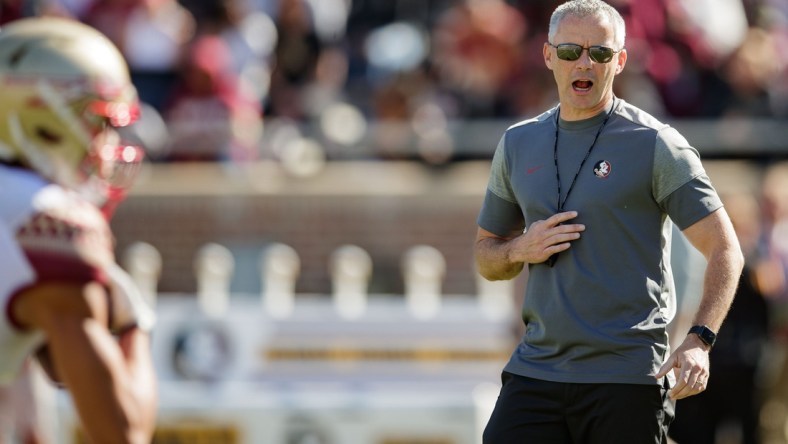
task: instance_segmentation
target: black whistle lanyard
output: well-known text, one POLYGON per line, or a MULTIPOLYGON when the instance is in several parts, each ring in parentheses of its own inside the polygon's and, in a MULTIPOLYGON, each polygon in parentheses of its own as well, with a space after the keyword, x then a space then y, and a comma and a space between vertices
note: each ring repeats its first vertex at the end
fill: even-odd
MULTIPOLYGON (((561 197, 561 182, 558 158, 559 121, 560 108, 556 111, 555 120, 554 155, 554 161, 557 183, 557 213, 564 212, 564 207, 583 167, 590 155, 598 139, 614 110, 616 105, 614 97, 611 108, 597 131, 592 143, 589 147, 576 172, 567 190, 566 195, 562 202, 561 197)), ((551 267, 555 264, 558 254, 556 253, 548 258, 547 263, 551 267)))

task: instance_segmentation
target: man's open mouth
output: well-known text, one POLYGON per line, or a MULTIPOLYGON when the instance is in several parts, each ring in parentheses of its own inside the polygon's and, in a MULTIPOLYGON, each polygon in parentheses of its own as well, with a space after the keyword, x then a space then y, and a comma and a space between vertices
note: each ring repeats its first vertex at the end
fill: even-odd
POLYGON ((577 80, 572 83, 573 89, 577 90, 578 91, 586 91, 590 90, 593 85, 593 82, 589 80, 577 80))

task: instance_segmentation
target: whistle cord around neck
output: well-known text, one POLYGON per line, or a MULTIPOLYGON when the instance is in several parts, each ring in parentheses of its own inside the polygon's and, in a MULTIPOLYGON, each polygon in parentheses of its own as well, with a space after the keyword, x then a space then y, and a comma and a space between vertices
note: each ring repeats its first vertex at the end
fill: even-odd
POLYGON ((589 157, 602 131, 606 125, 614 109, 616 104, 614 99, 613 105, 598 130, 593 140, 579 166, 567 190, 565 198, 561 202, 561 183, 558 160, 559 117, 560 108, 556 111, 555 126, 556 125, 554 143, 554 160, 557 182, 557 212, 562 212, 571 192, 582 169, 585 163, 589 157))
MULTIPOLYGON (((606 125, 616 105, 615 97, 613 104, 605 119, 600 126, 594 138, 578 168, 576 173, 571 182, 563 202, 561 200, 561 182, 558 161, 559 116, 560 108, 556 111, 555 125, 554 154, 554 162, 556 171, 557 187, 557 213, 563 212, 565 204, 585 163, 589 157, 602 131, 606 125)), ((555 253, 548 258, 546 262, 551 269, 557 261, 558 253, 555 253)))

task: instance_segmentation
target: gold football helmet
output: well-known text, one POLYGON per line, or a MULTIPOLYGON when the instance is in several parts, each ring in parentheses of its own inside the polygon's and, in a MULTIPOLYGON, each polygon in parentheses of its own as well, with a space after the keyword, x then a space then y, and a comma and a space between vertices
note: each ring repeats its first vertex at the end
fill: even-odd
POLYGON ((128 186, 142 158, 142 151, 136 147, 122 145, 115 128, 126 126, 135 121, 139 113, 137 94, 131 82, 127 65, 118 49, 101 32, 74 20, 50 17, 36 17, 13 21, 0 28, 0 161, 17 163, 32 169, 53 182, 72 188, 80 188, 97 179, 109 188, 128 186))

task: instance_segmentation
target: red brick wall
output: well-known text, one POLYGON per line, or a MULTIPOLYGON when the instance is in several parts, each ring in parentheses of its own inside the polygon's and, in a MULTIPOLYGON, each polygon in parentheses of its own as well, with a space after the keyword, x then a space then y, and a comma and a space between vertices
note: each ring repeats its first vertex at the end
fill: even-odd
MULTIPOLYGON (((277 177, 285 182, 282 192, 257 192, 249 186, 219 191, 230 178, 220 169, 205 165, 190 174, 173 174, 172 166, 155 169, 119 208, 113 221, 119 257, 132 242, 143 241, 154 245, 162 254, 163 268, 159 290, 165 292, 193 292, 196 287, 193 269, 194 254, 207 242, 217 242, 236 252, 236 270, 243 271, 242 282, 235 281, 233 285, 244 290, 259 291, 259 280, 256 276, 258 254, 268 243, 279 242, 289 245, 297 251, 301 260, 301 270, 296 289, 299 293, 330 293, 331 285, 328 273, 329 255, 342 244, 355 244, 365 249, 373 259, 373 274, 370 284, 370 293, 401 293, 403 289, 399 261, 408 248, 418 244, 432 245, 442 252, 448 264, 443 290, 447 294, 467 294, 475 291, 472 263, 472 246, 476 230, 476 217, 485 187, 487 165, 474 166, 475 173, 456 178, 457 169, 436 171, 425 168, 394 164, 359 178, 349 178, 342 184, 330 184, 337 179, 307 183, 302 179, 277 177), (371 181, 390 181, 394 185, 380 192, 370 191, 371 181), (414 191, 414 169, 422 183, 414 191), (402 174, 404 183, 397 184, 397 174, 402 174)), ((364 168, 360 162, 355 168, 364 168)))

